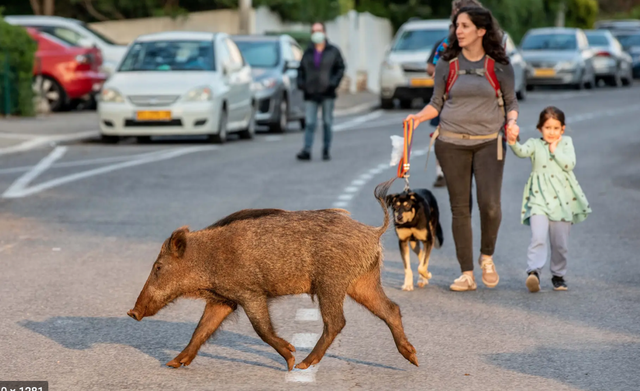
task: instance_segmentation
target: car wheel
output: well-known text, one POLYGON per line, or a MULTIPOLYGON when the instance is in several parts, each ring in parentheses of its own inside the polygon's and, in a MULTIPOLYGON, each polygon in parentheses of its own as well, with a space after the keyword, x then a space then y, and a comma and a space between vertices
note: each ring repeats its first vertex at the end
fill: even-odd
POLYGON ((101 134, 101 142, 107 144, 115 144, 119 142, 120 141, 120 137, 118 136, 114 136, 101 134))
POLYGON ((54 79, 48 76, 44 76, 42 82, 42 95, 45 99, 49 106, 50 111, 61 111, 65 109, 67 105, 67 96, 65 91, 63 87, 54 79))
POLYGON ((403 109, 411 109, 413 101, 410 99, 408 100, 400 100, 400 107, 403 109))
POLYGON ((255 107, 255 103, 253 103, 252 102, 249 122, 248 127, 239 132, 239 137, 242 139, 251 139, 254 137, 255 133, 255 128, 256 124, 255 117, 256 110, 255 107))
POLYGON ((389 110, 394 108, 394 104, 393 99, 380 98, 380 105, 382 109, 389 110))
POLYGON ((227 135, 227 127, 228 123, 227 112, 226 108, 223 108, 220 113, 219 120, 219 129, 217 134, 210 135, 209 139, 214 143, 218 144, 222 144, 226 141, 227 135))
POLYGON ((285 95, 283 95, 280 102, 279 109, 278 118, 278 122, 270 126, 270 131, 277 133, 285 133, 288 126, 288 103, 285 95))
POLYGON ((526 91, 528 91, 529 92, 534 90, 535 86, 533 85, 531 85, 527 84, 526 87, 526 91))
POLYGON ((519 91, 517 91, 516 96, 518 100, 522 101, 526 100, 528 88, 528 86, 526 83, 524 80, 523 85, 519 91))
POLYGON ((151 137, 149 136, 137 136, 136 138, 136 142, 140 144, 149 144, 151 141, 151 137))

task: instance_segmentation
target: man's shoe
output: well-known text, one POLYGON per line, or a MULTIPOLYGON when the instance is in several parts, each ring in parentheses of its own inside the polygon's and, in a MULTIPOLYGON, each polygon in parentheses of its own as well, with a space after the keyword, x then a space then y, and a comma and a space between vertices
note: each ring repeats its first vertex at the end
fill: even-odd
POLYGON ((568 289, 567 285, 563 277, 557 276, 553 276, 552 279, 552 283, 554 287, 554 290, 559 291, 567 291, 568 289))
POLYGON ((440 187, 444 187, 446 186, 446 182, 444 176, 440 175, 439 175, 433 185, 433 187, 439 188, 440 187))
POLYGON ((330 154, 328 150, 325 150, 323 153, 323 160, 327 161, 330 160, 331 160, 331 158, 330 154))
POLYGON ((538 273, 535 271, 531 271, 533 272, 530 272, 526 280, 526 285, 529 291, 533 293, 540 291, 540 281, 538 273))
POLYGON ((308 151, 304 150, 297 154, 297 159, 300 160, 311 160, 311 155, 308 151))
POLYGON ((498 285, 499 279, 499 275, 498 275, 492 258, 484 257, 481 256, 480 260, 480 264, 482 271, 482 282, 489 288, 493 288, 498 285))

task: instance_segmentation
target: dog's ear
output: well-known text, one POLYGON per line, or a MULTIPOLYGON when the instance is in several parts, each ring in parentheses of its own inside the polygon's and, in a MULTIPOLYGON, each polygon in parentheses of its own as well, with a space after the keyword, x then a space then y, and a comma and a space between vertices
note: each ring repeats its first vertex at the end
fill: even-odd
POLYGON ((395 195, 387 195, 386 198, 386 205, 390 207, 393 203, 396 197, 395 195))

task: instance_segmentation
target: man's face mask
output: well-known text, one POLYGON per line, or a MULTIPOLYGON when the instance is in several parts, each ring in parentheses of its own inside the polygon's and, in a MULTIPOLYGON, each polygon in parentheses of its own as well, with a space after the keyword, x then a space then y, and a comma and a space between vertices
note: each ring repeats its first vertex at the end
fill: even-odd
POLYGON ((317 31, 312 33, 311 38, 312 42, 316 44, 319 44, 325 41, 325 33, 323 32, 317 31))

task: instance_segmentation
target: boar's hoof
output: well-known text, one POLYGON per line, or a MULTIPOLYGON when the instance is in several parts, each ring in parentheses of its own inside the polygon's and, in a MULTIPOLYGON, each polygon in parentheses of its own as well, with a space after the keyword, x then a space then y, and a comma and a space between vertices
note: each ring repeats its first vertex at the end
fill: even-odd
POLYGON ((127 315, 134 319, 141 322, 142 316, 134 309, 127 312, 127 315))
POLYGON ((419 366, 416 353, 416 349, 407 341, 405 345, 399 346, 399 352, 410 362, 416 366, 419 366))
POLYGON ((182 365, 187 366, 192 362, 195 357, 194 356, 186 355, 182 353, 165 365, 175 368, 178 368, 182 366, 182 365))

